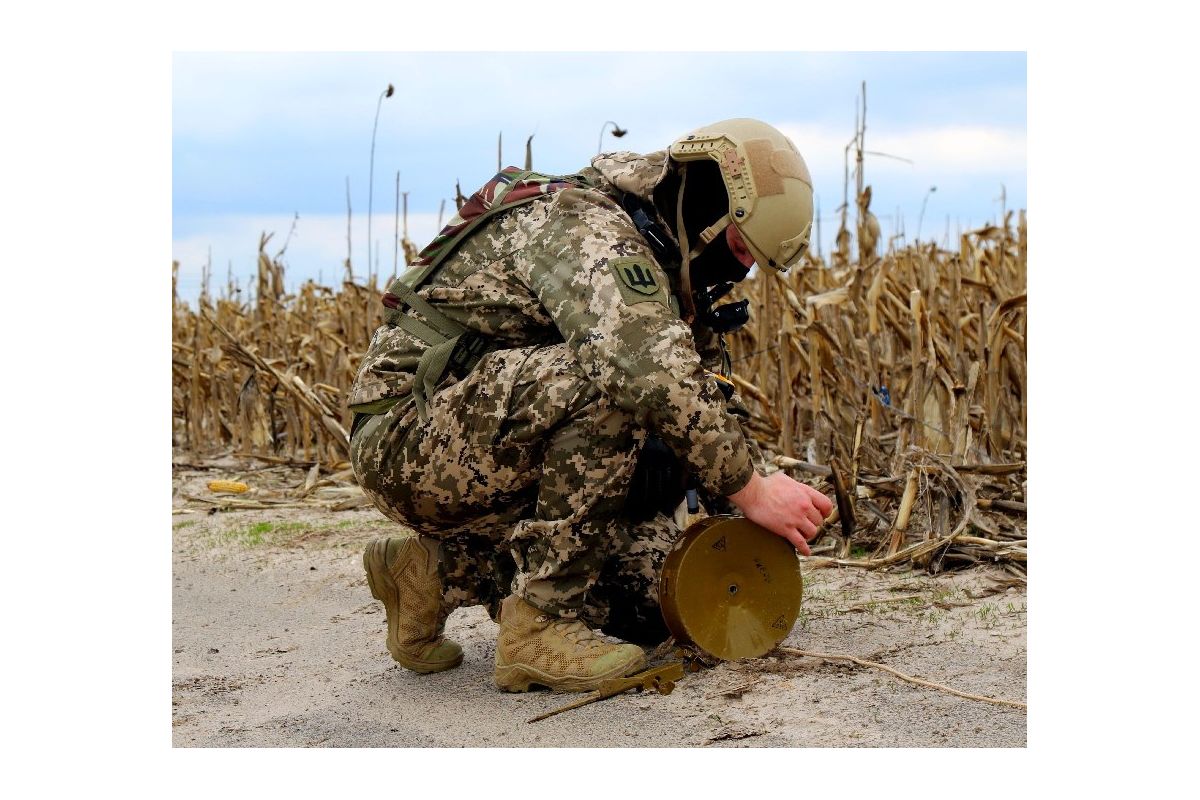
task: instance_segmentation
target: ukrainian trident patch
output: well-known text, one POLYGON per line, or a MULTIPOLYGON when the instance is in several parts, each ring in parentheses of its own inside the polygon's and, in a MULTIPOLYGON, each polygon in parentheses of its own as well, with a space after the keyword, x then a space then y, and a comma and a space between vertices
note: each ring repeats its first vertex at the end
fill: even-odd
POLYGON ((657 268, 645 257, 624 257, 611 259, 609 263, 619 282, 621 291, 627 304, 649 301, 656 301, 666 304, 665 279, 657 268))

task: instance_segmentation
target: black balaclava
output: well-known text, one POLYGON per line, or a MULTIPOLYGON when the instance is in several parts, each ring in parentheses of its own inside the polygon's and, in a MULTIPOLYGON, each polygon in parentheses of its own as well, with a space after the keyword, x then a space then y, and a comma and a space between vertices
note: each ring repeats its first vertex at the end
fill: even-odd
MULTIPOLYGON (((687 165, 688 174, 684 197, 683 212, 688 241, 694 244, 699 240, 700 232, 729 211, 728 195, 717 164, 710 162, 692 162, 687 165)), ((745 278, 749 270, 738 261, 731 251, 724 235, 719 235, 691 261, 691 280, 694 291, 725 282, 739 282, 745 278)), ((666 221, 677 238, 674 209, 680 182, 676 171, 663 180, 655 194, 656 205, 662 218, 666 221)))
POLYGON ((747 276, 749 268, 745 266, 735 257, 730 249, 725 235, 718 235, 691 263, 691 270, 693 285, 697 290, 726 282, 739 282, 747 276))

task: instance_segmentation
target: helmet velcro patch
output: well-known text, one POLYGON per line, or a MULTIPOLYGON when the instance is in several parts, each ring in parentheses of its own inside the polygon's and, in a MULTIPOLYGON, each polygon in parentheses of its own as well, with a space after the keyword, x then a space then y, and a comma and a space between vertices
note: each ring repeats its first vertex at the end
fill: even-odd
POLYGON ((744 145, 750 164, 757 196, 770 196, 784 193, 783 177, 776 169, 773 162, 773 156, 776 151, 773 142, 765 138, 747 140, 744 145))
POLYGON ((771 152, 770 161, 772 167, 779 175, 800 180, 811 185, 811 180, 804 163, 798 153, 792 150, 778 149, 771 152))

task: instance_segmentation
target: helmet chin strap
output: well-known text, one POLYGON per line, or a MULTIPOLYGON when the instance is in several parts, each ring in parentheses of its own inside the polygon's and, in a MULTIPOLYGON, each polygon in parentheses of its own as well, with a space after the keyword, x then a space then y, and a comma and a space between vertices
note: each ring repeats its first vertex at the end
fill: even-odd
POLYGON ((690 248, 683 213, 683 200, 687 177, 687 164, 681 164, 681 180, 677 198, 676 221, 677 235, 682 260, 680 272, 683 297, 681 299, 684 321, 690 324, 695 320, 696 314, 690 270, 690 263, 731 223, 731 217, 727 212, 699 234, 700 240, 694 248, 690 248))

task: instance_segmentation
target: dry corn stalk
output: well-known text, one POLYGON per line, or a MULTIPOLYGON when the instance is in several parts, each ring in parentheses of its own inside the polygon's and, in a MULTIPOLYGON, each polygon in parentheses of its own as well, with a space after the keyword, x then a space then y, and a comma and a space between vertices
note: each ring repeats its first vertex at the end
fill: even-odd
POLYGON ((231 281, 215 300, 204 286, 196 310, 176 298, 173 313, 173 444, 198 457, 233 451, 251 455, 335 464, 348 459, 347 433, 351 420, 344 401, 358 362, 369 344, 369 336, 382 320, 378 285, 343 284, 339 291, 307 281, 292 293, 285 292, 284 266, 265 252, 269 236, 261 237, 254 298, 248 300, 231 281))
MULTIPOLYGON (((1023 575, 1026 441, 1026 219, 1022 212, 1014 229, 1010 213, 1001 224, 964 234, 953 252, 926 243, 870 257, 865 264, 838 257, 833 268, 811 258, 785 276, 760 272, 738 285, 736 295, 752 299, 756 321, 728 338, 735 383, 751 410, 750 430, 768 452, 791 455, 786 468, 805 463, 825 470, 835 452, 853 455, 847 481, 858 498, 855 543, 884 555, 879 559, 837 559, 845 563, 896 563, 916 556, 932 567, 992 559, 1023 575), (937 475, 954 474, 954 481, 920 478, 902 526, 899 515, 914 464, 927 457, 938 460, 937 475), (948 528, 954 519, 965 520, 955 537, 948 528)), ((358 363, 382 317, 378 285, 346 282, 336 289, 307 282, 288 294, 281 262, 268 256, 263 236, 252 301, 231 280, 214 300, 205 281, 196 311, 175 297, 172 351, 173 444, 198 456, 229 452, 329 465, 345 462, 350 418, 344 402, 358 363)))
MULTIPOLYGON (((751 298, 758 321, 728 338, 736 382, 753 414, 751 429, 765 450, 827 465, 835 452, 855 453, 852 481, 859 481, 858 495, 869 500, 858 513, 856 543, 888 560, 922 558, 932 568, 981 560, 1020 561, 1024 554, 1009 546, 947 545, 952 520, 961 516, 962 492, 906 466, 928 453, 979 496, 967 525, 974 533, 1001 541, 1024 540, 1024 466, 1026 459, 1026 219, 1022 212, 1014 229, 1011 212, 1001 224, 963 234, 954 252, 928 244, 898 249, 853 264, 845 247, 832 268, 810 258, 785 276, 758 272, 737 287, 737 297, 751 298), (1020 464, 1010 471, 988 473, 989 465, 1020 464), (791 298, 803 298, 800 310, 791 298)), ((881 559, 839 559, 840 562, 877 564, 881 559)), ((791 458, 778 460, 789 470, 804 462, 791 458)))

